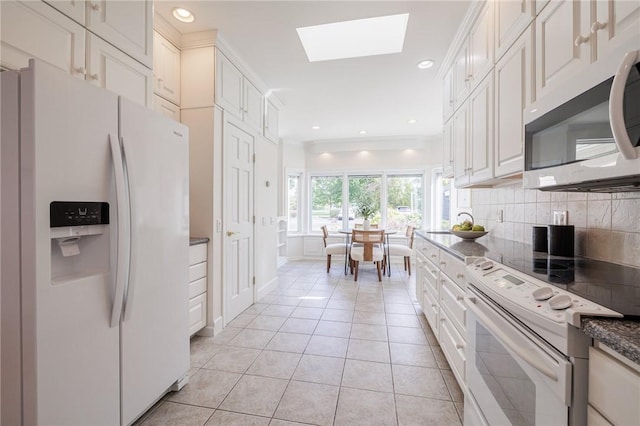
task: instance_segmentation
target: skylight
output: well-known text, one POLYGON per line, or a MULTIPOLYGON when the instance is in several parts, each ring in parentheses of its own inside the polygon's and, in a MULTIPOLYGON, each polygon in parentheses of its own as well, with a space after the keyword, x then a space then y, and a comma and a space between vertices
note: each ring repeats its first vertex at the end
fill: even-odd
POLYGON ((409 13, 340 22, 313 26, 297 28, 297 32, 310 62, 397 53, 402 52, 409 13))

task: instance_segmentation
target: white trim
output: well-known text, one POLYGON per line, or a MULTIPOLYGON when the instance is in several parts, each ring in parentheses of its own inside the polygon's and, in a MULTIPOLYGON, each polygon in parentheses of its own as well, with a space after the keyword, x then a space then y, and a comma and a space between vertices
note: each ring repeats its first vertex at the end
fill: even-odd
POLYGON ((192 49, 196 48, 216 46, 218 37, 217 30, 210 30, 206 31, 203 31, 186 34, 182 34, 179 47, 181 49, 192 49))
POLYGON ((200 336, 207 337, 211 337, 215 335, 221 331, 216 331, 215 326, 206 326, 194 334, 200 336))
POLYGON ((278 278, 277 276, 273 278, 270 281, 263 285, 259 287, 257 287, 256 298, 255 302, 253 303, 258 303, 263 298, 270 292, 276 288, 278 283, 278 278))
POLYGON ((182 37, 181 33, 160 15, 156 11, 154 14, 153 29, 163 36, 166 39, 179 49, 181 48, 181 41, 182 37))

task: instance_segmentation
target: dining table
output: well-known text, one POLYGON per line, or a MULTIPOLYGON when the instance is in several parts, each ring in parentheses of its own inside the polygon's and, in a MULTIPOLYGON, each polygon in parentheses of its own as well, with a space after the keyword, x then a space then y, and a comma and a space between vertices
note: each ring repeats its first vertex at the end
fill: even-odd
MULTIPOLYGON (((385 242, 384 247, 386 259, 386 263, 387 273, 390 278, 391 272, 389 254, 389 236, 397 233, 397 230, 389 229, 384 229, 385 237, 385 242)), ((350 235, 352 235, 352 229, 341 229, 337 231, 341 234, 346 235, 345 244, 345 253, 344 274, 347 275, 348 273, 349 248, 350 240, 350 235)), ((371 231, 379 231, 382 229, 371 229, 371 231)))

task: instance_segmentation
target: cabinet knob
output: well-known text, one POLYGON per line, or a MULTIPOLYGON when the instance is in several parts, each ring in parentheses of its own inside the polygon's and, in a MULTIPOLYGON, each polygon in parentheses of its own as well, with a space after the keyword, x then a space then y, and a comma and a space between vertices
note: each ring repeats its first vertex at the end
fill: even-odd
POLYGON ((446 265, 446 261, 441 261, 440 264, 444 266, 446 265))
POLYGON ((464 274, 462 273, 457 273, 456 276, 458 278, 464 278, 464 274))
POLYGON ((461 344, 457 343, 459 344, 456 344, 456 349, 461 350, 459 349, 464 349, 465 347, 465 345, 461 344))
POLYGON ((431 258, 435 258, 438 256, 435 254, 431 254, 431 258))
POLYGON ((456 301, 463 301, 464 299, 464 297, 462 296, 456 296, 456 301))
POLYGON ((228 231, 227 232, 227 236, 230 237, 236 234, 236 232, 228 231))
POLYGON ((100 5, 97 3, 90 2, 89 4, 91 9, 95 11, 99 11, 100 9, 100 5))
POLYGON ((83 67, 76 67, 78 68, 74 68, 74 72, 77 74, 86 75, 86 69, 83 67))
POLYGON ((591 29, 591 33, 595 33, 594 34, 603 29, 606 28, 607 24, 606 22, 603 23, 597 20, 592 24, 591 29))
POLYGON ((581 35, 578 35, 575 40, 573 44, 577 47, 589 41, 589 36, 585 37, 581 35))
POLYGON ((97 73, 93 74, 90 74, 89 76, 90 80, 97 80, 95 81, 99 80, 99 74, 97 73))

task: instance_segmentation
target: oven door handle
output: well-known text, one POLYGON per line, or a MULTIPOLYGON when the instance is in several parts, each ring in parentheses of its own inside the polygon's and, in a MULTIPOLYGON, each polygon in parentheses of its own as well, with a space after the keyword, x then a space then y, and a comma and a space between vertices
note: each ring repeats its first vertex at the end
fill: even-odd
POLYGON ((482 322, 494 336, 498 338, 501 342, 515 353, 522 359, 538 371, 550 379, 556 382, 558 381, 558 376, 553 368, 548 367, 547 363, 538 355, 521 347, 515 342, 496 324, 489 318, 476 306, 477 298, 473 296, 464 295, 468 307, 482 322))
POLYGON ((610 93, 609 110, 610 125, 614 138, 616 144, 619 151, 625 159, 633 159, 637 158, 637 153, 629 137, 626 127, 624 116, 624 95, 628 77, 631 69, 640 55, 640 51, 635 50, 627 53, 624 58, 614 77, 610 93))

